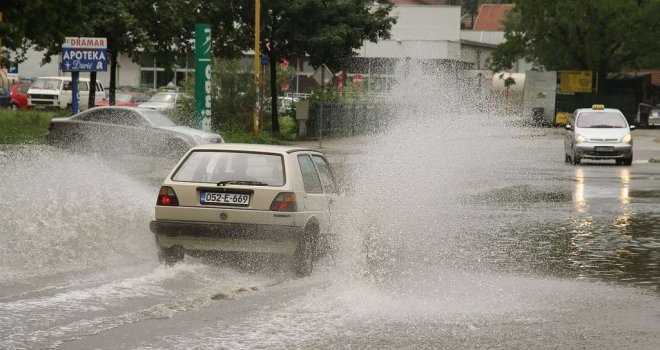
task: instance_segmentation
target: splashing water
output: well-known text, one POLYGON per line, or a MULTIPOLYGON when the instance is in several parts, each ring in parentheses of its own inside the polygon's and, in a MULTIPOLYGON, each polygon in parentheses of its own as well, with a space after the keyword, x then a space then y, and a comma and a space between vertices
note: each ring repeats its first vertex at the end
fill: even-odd
POLYGON ((50 148, 31 146, 27 147, 15 147, 0 153, 0 176, 4 179, 0 185, 0 237, 4 243, 0 247, 0 281, 23 280, 31 278, 106 266, 113 266, 154 260, 155 252, 153 237, 148 228, 148 223, 153 215, 154 188, 146 183, 142 183, 109 167, 106 162, 93 157, 74 155, 50 148))
POLYGON ((470 207, 461 199, 474 194, 496 181, 506 183, 507 174, 526 172, 530 162, 543 160, 533 149, 525 149, 525 138, 537 131, 521 128, 513 128, 510 117, 479 111, 483 104, 482 92, 469 89, 468 77, 453 71, 445 71, 405 61, 398 68, 397 85, 391 90, 389 105, 395 118, 390 122, 387 131, 370 139, 359 155, 349 176, 351 189, 340 214, 341 226, 337 232, 339 249, 337 259, 348 274, 365 276, 378 281, 390 281, 398 276, 417 274, 420 270, 466 268, 466 261, 451 258, 455 250, 464 248, 471 238, 465 234, 473 227, 489 226, 489 222, 474 216, 470 207))

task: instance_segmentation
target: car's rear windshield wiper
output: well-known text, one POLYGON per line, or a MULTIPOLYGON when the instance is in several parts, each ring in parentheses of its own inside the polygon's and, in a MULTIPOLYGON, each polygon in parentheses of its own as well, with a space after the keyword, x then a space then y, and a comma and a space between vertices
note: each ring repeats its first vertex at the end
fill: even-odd
POLYGON ((228 180, 226 181, 221 181, 217 183, 217 186, 223 186, 227 184, 250 185, 259 186, 268 186, 268 184, 263 182, 256 181, 240 180, 228 180))

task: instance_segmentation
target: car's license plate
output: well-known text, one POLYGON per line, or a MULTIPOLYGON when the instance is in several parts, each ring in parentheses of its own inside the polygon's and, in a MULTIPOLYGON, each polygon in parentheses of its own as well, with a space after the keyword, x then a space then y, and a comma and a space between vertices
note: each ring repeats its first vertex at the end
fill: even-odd
POLYGON ((208 192, 201 192, 200 197, 200 204, 218 204, 237 205, 241 205, 245 206, 249 205, 250 198, 249 194, 226 193, 208 192))
POLYGON ((596 152, 612 152, 614 151, 614 147, 610 146, 596 146, 594 150, 596 152))

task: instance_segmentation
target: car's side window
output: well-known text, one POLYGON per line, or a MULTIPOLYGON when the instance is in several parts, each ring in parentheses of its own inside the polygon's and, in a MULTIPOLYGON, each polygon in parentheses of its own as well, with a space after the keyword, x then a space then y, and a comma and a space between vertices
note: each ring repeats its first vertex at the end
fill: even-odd
POLYGON ((329 165, 326 160, 322 156, 316 155, 312 155, 312 159, 318 170, 320 175, 323 187, 326 192, 331 192, 335 191, 334 178, 331 170, 329 165))
POLYGON ((310 193, 322 193, 323 191, 320 178, 314 165, 309 155, 298 155, 298 161, 302 175, 305 191, 305 192, 310 193))
POLYGON ((76 119, 83 121, 94 122, 106 122, 104 119, 103 110, 88 110, 82 114, 77 117, 76 119))
POLYGON ((2 87, 0 87, 0 95, 5 95, 7 94, 4 88, 2 87))
POLYGON ((131 111, 124 112, 118 113, 113 113, 109 118, 109 122, 113 124, 136 127, 149 125, 146 121, 142 116, 135 112, 131 111))
POLYGON ((87 91, 89 90, 88 83, 84 81, 79 81, 79 91, 87 91))

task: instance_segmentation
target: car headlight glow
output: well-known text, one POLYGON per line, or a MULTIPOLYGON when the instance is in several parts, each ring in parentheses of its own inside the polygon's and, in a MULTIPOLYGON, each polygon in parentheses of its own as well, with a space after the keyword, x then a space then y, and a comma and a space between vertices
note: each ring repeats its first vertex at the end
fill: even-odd
POLYGON ((626 143, 631 143, 632 139, 632 137, 630 133, 626 134, 622 139, 621 142, 626 143))
POLYGON ((583 135, 577 134, 575 139, 576 139, 577 144, 578 143, 582 143, 587 142, 586 136, 585 138, 583 135))

